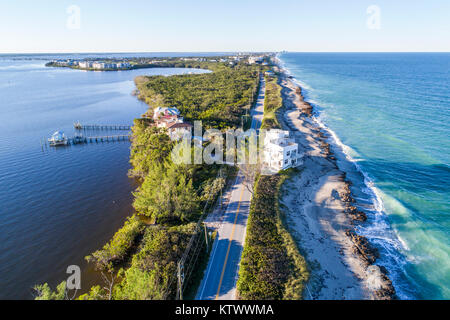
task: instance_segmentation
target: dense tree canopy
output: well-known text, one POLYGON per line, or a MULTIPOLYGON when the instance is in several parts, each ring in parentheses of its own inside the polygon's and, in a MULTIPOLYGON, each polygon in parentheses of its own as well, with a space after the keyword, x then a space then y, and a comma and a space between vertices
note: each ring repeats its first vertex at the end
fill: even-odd
POLYGON ((173 106, 178 108, 187 121, 202 120, 205 127, 223 128, 238 127, 241 123, 241 117, 250 106, 258 83, 258 72, 252 67, 242 67, 237 69, 223 68, 211 73, 191 75, 180 75, 168 77, 160 76, 147 77, 147 82, 140 77, 136 82, 140 93, 139 97, 147 103, 152 108, 159 106, 173 106))
POLYGON ((192 170, 188 167, 184 165, 176 165, 172 163, 167 163, 163 164, 155 164, 152 169, 145 178, 143 183, 134 194, 135 198, 133 205, 138 214, 150 217, 156 222, 171 222, 175 221, 181 223, 191 220, 199 213, 199 200, 193 186, 192 175, 192 170))
MULTIPOLYGON (((105 246, 88 257, 88 261, 94 261, 98 269, 106 270, 109 281, 106 285, 92 287, 88 293, 82 295, 79 299, 160 299, 173 298, 176 284, 172 279, 176 273, 176 265, 194 232, 195 223, 198 219, 208 200, 215 199, 227 181, 217 174, 221 166, 200 164, 190 165, 178 165, 171 162, 170 155, 174 145, 164 129, 156 128, 149 118, 135 120, 133 128, 130 161, 132 168, 129 173, 131 177, 137 178, 142 184, 134 193, 135 199, 133 205, 137 214, 128 219, 123 226, 105 246)), ((167 62, 150 65, 154 67, 188 67, 210 69, 211 73, 196 75, 137 77, 135 82, 139 92, 139 97, 150 106, 147 115, 151 116, 156 106, 177 107, 186 121, 202 120, 204 128, 211 127, 222 129, 240 126, 242 117, 247 111, 253 101, 259 81, 258 76, 259 66, 246 66, 244 62, 232 67, 224 63, 200 62, 184 62, 168 58, 167 62)), ((37 287, 38 298, 47 299, 60 299, 65 288, 65 282, 54 293, 47 284, 37 287)), ((149 61, 142 59, 139 66, 145 66, 149 61)))
POLYGON ((173 275, 176 274, 177 262, 181 257, 191 236, 193 235, 195 223, 185 225, 166 228, 167 227, 157 226, 147 228, 138 253, 133 257, 131 265, 126 271, 121 271, 122 282, 116 286, 114 293, 114 299, 129 300, 164 299, 172 297, 176 287, 176 281, 173 281, 173 275))
POLYGON ((153 166, 163 163, 168 157, 173 147, 173 144, 169 137, 164 129, 150 126, 144 121, 140 120, 136 120, 132 129, 133 132, 132 145, 130 157, 130 161, 132 168, 130 171, 130 176, 141 178, 144 178, 149 172, 153 166))

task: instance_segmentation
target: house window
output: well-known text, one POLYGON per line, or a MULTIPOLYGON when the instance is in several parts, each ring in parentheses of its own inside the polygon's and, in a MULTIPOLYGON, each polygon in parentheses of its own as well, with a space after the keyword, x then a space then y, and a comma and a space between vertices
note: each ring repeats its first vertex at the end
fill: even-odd
POLYGON ((285 160, 285 165, 289 164, 288 163, 288 160, 285 160))
POLYGON ((290 151, 287 151, 286 155, 289 156, 290 156, 290 151))
POLYGON ((293 150, 292 153, 292 157, 295 157, 296 153, 296 150, 293 150))

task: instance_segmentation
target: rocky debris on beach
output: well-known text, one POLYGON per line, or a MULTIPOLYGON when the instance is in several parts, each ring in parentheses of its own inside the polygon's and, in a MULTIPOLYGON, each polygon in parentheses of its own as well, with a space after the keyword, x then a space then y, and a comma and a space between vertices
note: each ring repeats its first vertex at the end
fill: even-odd
POLYGON ((305 101, 304 101, 301 87, 298 87, 298 85, 295 91, 295 92, 299 97, 300 101, 304 102, 303 103, 303 105, 301 109, 302 113, 306 114, 307 117, 311 117, 313 114, 313 108, 311 104, 305 101))
MULTIPOLYGON (((353 227, 344 231, 351 243, 351 250, 361 262, 361 266, 365 269, 366 276, 372 280, 374 285, 368 285, 369 289, 372 293, 372 298, 379 300, 389 300, 397 298, 394 286, 388 276, 387 270, 383 267, 374 264, 379 257, 378 249, 372 246, 366 237, 358 235, 353 227)), ((345 184, 338 194, 344 206, 344 211, 353 224, 353 222, 364 222, 368 219, 365 213, 357 209, 351 190, 352 183, 349 179, 344 171, 339 179, 345 184)), ((330 149, 330 144, 326 141, 329 137, 329 133, 319 127, 304 119, 303 126, 308 128, 326 157, 332 160, 336 159, 330 149)), ((300 113, 300 117, 310 117, 314 114, 313 106, 304 100, 301 87, 293 85, 293 81, 287 81, 291 83, 287 87, 295 91, 300 103, 292 102, 300 113)), ((298 130, 292 121, 287 119, 286 123, 294 130, 298 130)), ((289 99, 294 99, 290 94, 283 97, 289 99)), ((341 254, 344 254, 342 249, 341 254)))
POLYGON ((328 135, 322 131, 320 129, 318 133, 318 134, 320 138, 325 139, 329 138, 328 137, 328 135))
POLYGON ((345 180, 345 174, 343 174, 344 178, 343 177, 344 182, 344 186, 342 191, 340 193, 340 197, 343 202, 350 203, 354 203, 355 201, 353 197, 351 196, 351 192, 350 187, 351 183, 350 182, 345 180))
POLYGON ((377 300, 388 300, 397 299, 395 288, 393 287, 392 282, 387 275, 387 271, 385 267, 376 265, 371 265, 366 269, 368 276, 367 280, 369 287, 371 287, 373 291, 373 298, 377 300))
POLYGON ((354 230, 348 230, 344 232, 350 239, 354 245, 353 249, 354 253, 355 253, 362 257, 365 262, 369 265, 373 264, 379 256, 379 253, 377 249, 372 247, 366 237, 358 235, 354 230))
POLYGON ((320 146, 322 150, 323 151, 325 156, 328 157, 332 155, 332 153, 330 149, 330 144, 324 141, 321 141, 320 146))
POLYGON ((352 220, 357 220, 355 221, 363 222, 367 220, 367 217, 365 213, 361 211, 357 210, 358 209, 354 206, 346 206, 346 208, 345 210, 352 220))
POLYGON ((356 202, 354 198, 351 196, 350 184, 351 184, 349 181, 345 180, 346 176, 345 172, 341 178, 344 182, 344 186, 340 193, 339 194, 340 198, 345 204, 345 211, 352 220, 355 221, 363 222, 367 220, 367 217, 365 213, 357 209, 356 206, 352 205, 351 204, 356 202))
POLYGON ((311 117, 313 113, 313 108, 308 102, 304 102, 305 106, 304 108, 303 106, 302 112, 306 114, 309 117, 311 117))

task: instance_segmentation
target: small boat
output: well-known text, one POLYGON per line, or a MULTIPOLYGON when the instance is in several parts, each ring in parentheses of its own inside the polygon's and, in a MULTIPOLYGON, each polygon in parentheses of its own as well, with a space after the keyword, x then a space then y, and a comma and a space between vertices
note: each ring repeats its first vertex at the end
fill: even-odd
POLYGON ((74 123, 74 128, 79 130, 82 129, 82 126, 80 122, 79 121, 74 123))
POLYGON ((63 132, 59 131, 56 131, 52 136, 52 137, 48 139, 49 145, 52 146, 64 146, 68 144, 68 139, 63 132))

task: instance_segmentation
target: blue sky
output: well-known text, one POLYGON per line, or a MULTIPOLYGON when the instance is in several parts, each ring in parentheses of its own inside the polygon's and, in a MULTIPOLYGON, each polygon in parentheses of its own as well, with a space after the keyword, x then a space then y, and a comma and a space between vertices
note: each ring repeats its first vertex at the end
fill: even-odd
POLYGON ((0 53, 43 52, 110 52, 223 51, 395 51, 450 51, 450 0, 406 0, 307 0, 258 0, 238 0, 217 1, 191 0, 187 1, 165 0, 92 1, 78 0, 0 0, 0 53), (368 27, 367 22, 374 15, 366 13, 370 4, 379 8, 379 29, 368 27), (79 19, 73 19, 74 15, 66 11, 73 5, 80 9, 79 19), (68 18, 73 23, 67 28, 68 18))

